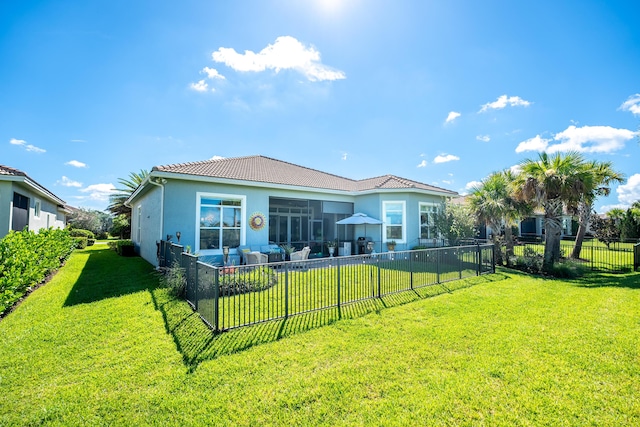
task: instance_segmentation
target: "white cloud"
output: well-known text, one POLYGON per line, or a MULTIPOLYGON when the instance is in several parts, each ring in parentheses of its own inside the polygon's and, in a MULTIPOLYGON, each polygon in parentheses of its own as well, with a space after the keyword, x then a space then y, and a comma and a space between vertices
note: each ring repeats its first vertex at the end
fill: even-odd
POLYGON ((81 139, 73 139, 69 141, 73 142, 84 143, 88 141, 81 139))
POLYGON ((457 156, 449 154, 445 154, 443 155, 439 155, 434 158, 433 162, 436 163, 443 163, 447 162, 460 160, 461 159, 457 156))
POLYGON ((635 115, 640 115, 640 94, 636 94, 629 97, 619 108, 620 110, 624 111, 628 111, 635 115))
POLYGON ((208 85, 205 81, 204 79, 195 83, 191 83, 189 87, 193 90, 200 92, 206 92, 208 89, 208 85))
POLYGON ((442 183, 449 185, 452 184, 453 181, 449 180, 442 180, 442 183))
POLYGON ((225 159, 225 157, 217 155, 214 155, 214 156, 209 159, 212 160, 221 160, 225 159))
POLYGON ((212 57, 215 62, 222 63, 237 71, 248 72, 260 72, 269 69, 278 72, 284 69, 290 69, 298 71, 311 81, 337 80, 346 78, 345 73, 323 65, 320 61, 320 53, 313 47, 307 47, 292 36, 282 36, 277 38, 274 44, 270 44, 258 53, 246 50, 243 55, 230 48, 222 47, 212 53, 212 57))
POLYGON ((21 140, 13 138, 9 141, 10 144, 24 147, 28 152, 42 153, 46 152, 46 150, 35 146, 30 144, 27 144, 25 140, 21 140))
POLYGON ((618 195, 618 201, 628 207, 633 203, 640 200, 640 174, 638 173, 633 175, 628 179, 626 184, 620 185, 617 187, 616 191, 618 195))
POLYGON ((85 188, 78 190, 83 193, 88 193, 87 198, 91 200, 107 201, 112 193, 116 189, 114 185, 110 183, 103 183, 99 184, 94 184, 90 185, 85 188))
POLYGON ((79 188, 83 186, 80 182, 74 181, 65 176, 62 176, 61 180, 57 181, 57 184, 67 187, 75 187, 79 188))
POLYGON ((474 181, 476 180, 468 182, 465 186, 465 190, 468 191, 470 191, 477 187, 481 186, 483 182, 479 181, 474 181))
POLYGON ((223 80, 227 79, 216 70, 216 69, 208 67, 206 67, 201 70, 201 73, 205 73, 209 79, 217 79, 223 80))
POLYGON ((426 167, 428 163, 427 160, 422 160, 417 166, 418 168, 422 168, 426 167))
POLYGON ((522 169, 522 166, 518 164, 519 165, 514 165, 509 168, 512 174, 516 175, 520 173, 522 169))
POLYGON ((346 161, 348 157, 348 153, 347 152, 343 152, 345 153, 342 153, 341 158, 341 160, 346 161))
POLYGON ((484 142, 489 142, 490 140, 490 139, 489 135, 478 135, 477 137, 476 135, 476 140, 484 142))
POLYGON ((451 111, 448 115, 445 121, 445 123, 449 123, 453 122, 456 118, 461 116, 461 113, 453 111, 451 111))
POLYGON ((516 148, 514 152, 519 153, 527 151, 539 151, 541 152, 546 150, 551 139, 547 139, 543 138, 539 135, 536 135, 536 137, 528 139, 528 140, 520 142, 516 148))
POLYGON ((518 96, 514 96, 508 97, 507 95, 503 95, 498 97, 496 101, 492 102, 482 105, 480 112, 485 112, 491 109, 502 109, 508 106, 522 106, 527 107, 532 103, 523 99, 518 96))
POLYGON ((516 152, 531 151, 545 151, 549 153, 573 151, 588 153, 610 153, 622 149, 626 141, 633 139, 638 133, 625 129, 619 129, 608 126, 589 126, 577 127, 572 125, 565 130, 554 135, 553 139, 543 139, 539 135, 534 138, 521 142, 516 148, 516 152), (549 144, 553 141, 560 141, 555 144, 549 144))
POLYGON ((79 168, 85 168, 88 166, 84 163, 76 160, 72 160, 65 163, 65 165, 68 165, 73 166, 79 168))

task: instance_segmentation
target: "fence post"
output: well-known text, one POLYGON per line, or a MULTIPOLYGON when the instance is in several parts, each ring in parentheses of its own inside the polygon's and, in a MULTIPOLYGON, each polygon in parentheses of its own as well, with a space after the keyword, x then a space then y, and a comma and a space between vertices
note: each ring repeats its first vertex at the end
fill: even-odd
POLYGON ((220 332, 219 315, 219 269, 215 267, 214 272, 214 332, 220 332))
POLYGON ((477 269, 477 276, 479 276, 481 271, 481 255, 480 246, 479 242, 477 242, 476 251, 477 269))
POLYGON ((341 272, 340 259, 336 257, 337 277, 337 300, 338 316, 340 320, 341 318, 341 272))
POLYGON ((440 284, 440 255, 441 249, 439 248, 435 250, 436 258, 436 269, 437 279, 436 283, 440 284))
POLYGON ((410 252, 409 253, 409 260, 410 280, 410 287, 412 291, 414 288, 413 262, 413 258, 414 252, 412 251, 410 252))
POLYGON ((376 259, 377 274, 378 286, 378 298, 381 298, 381 280, 380 261, 380 256, 377 256, 376 259))
POLYGON ((495 273, 495 245, 492 244, 491 249, 492 268, 492 273, 495 273))
POLYGON ((284 318, 286 319, 288 318, 289 304, 289 273, 288 263, 284 263, 285 273, 285 309, 284 318))
POLYGON ((198 287, 199 283, 198 276, 198 259, 196 256, 194 264, 194 287, 195 285, 194 292, 194 297, 195 301, 194 302, 195 310, 198 311, 198 287))
POLYGON ((462 263, 463 265, 462 259, 464 251, 462 246, 459 246, 457 250, 458 257, 459 263, 459 279, 462 279, 462 263))

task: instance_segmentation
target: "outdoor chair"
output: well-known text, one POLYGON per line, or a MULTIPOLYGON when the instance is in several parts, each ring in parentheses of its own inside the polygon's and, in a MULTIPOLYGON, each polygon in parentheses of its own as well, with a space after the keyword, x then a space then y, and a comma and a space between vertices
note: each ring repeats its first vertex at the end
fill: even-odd
POLYGON ((250 252, 245 254, 246 264, 246 265, 259 264, 266 264, 268 261, 268 256, 267 254, 263 254, 259 252, 250 252))
POLYGON ((308 259, 308 256, 310 252, 310 248, 307 246, 302 249, 302 250, 294 252, 290 254, 290 260, 293 261, 297 261, 304 260, 308 259))

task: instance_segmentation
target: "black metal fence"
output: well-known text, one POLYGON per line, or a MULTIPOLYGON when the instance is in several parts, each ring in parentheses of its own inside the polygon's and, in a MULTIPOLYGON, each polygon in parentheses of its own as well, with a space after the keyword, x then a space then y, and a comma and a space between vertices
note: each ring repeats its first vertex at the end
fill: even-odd
POLYGON ((324 309, 337 308, 339 315, 341 307, 360 301, 377 298, 396 293, 413 290, 464 278, 494 272, 493 245, 480 245, 438 248, 308 260, 279 262, 259 265, 217 267, 198 261, 198 257, 183 252, 183 247, 164 241, 159 244, 158 257, 160 267, 181 267, 185 273, 186 283, 186 299, 212 329, 218 332, 324 309))
MULTIPOLYGON (((591 242, 583 245, 580 254, 580 259, 574 261, 581 263, 585 267, 594 271, 617 272, 632 271, 637 268, 634 262, 634 246, 630 243, 619 243, 611 244, 608 249, 606 246, 591 242)), ((526 243, 514 246, 514 256, 524 256, 525 248, 529 248, 537 253, 544 254, 544 243, 526 243)), ((573 247, 572 242, 561 241, 561 253, 563 257, 568 258, 571 254, 573 247)))

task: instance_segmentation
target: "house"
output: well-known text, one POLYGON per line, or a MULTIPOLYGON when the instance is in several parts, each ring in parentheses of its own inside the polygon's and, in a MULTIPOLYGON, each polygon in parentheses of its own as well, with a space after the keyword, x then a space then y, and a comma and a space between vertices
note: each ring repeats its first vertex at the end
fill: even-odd
POLYGON ((64 201, 28 176, 25 172, 9 167, 0 165, 0 238, 4 237, 10 230, 21 231, 26 227, 30 230, 37 231, 42 228, 64 228, 66 224, 66 217, 67 211, 64 201))
POLYGON ((263 156, 248 156, 153 167, 151 172, 125 203, 132 209, 131 237, 140 256, 157 266, 157 243, 169 237, 199 255, 222 256, 223 247, 235 248, 247 246, 257 249, 269 244, 282 245, 287 244, 299 249, 306 246, 311 247, 311 257, 326 253, 326 242, 339 240, 342 254, 362 252, 364 242, 372 241, 377 252, 386 251, 385 242, 395 240, 398 250, 410 248, 433 236, 432 214, 445 199, 458 196, 456 192, 391 175, 359 180, 354 180, 263 156), (358 212, 383 221, 383 225, 336 225, 338 221, 358 212))

